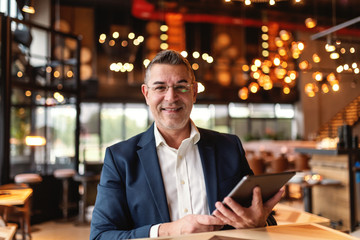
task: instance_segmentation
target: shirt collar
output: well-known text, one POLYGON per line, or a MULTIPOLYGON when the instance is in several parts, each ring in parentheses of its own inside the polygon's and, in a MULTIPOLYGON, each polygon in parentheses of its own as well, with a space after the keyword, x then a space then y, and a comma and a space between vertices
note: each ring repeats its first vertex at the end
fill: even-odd
MULTIPOLYGON (((191 124, 191 128, 190 137, 189 137, 193 142, 193 144, 197 144, 197 143, 200 139, 200 134, 197 128, 192 120, 190 120, 191 124)), ((167 144, 165 140, 159 131, 157 127, 156 122, 154 122, 154 132, 156 147, 160 146, 162 144, 167 144)))

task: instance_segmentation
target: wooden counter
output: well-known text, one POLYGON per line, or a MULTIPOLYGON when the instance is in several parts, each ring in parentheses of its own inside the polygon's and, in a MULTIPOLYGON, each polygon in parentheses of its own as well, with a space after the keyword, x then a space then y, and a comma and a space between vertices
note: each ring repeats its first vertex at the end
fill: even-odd
MULTIPOLYGON (((247 239, 256 240, 274 240, 272 239, 281 240, 299 240, 330 239, 334 240, 359 239, 349 235, 333 229, 314 223, 310 223, 306 224, 295 224, 289 225, 271 226, 263 228, 243 229, 228 230, 212 232, 199 233, 170 237, 161 237, 157 239, 170 240, 238 240, 243 240, 247 239)), ((149 240, 155 238, 143 238, 149 240)))
POLYGON ((327 185, 316 185, 312 187, 312 212, 330 219, 335 222, 342 224, 342 230, 353 232, 356 228, 358 220, 355 215, 356 211, 355 178, 354 165, 359 152, 359 150, 353 149, 346 150, 332 149, 321 149, 299 148, 294 150, 300 153, 310 154, 311 158, 309 163, 312 172, 320 174, 325 179, 329 179, 338 180, 342 185, 325 186, 327 185))

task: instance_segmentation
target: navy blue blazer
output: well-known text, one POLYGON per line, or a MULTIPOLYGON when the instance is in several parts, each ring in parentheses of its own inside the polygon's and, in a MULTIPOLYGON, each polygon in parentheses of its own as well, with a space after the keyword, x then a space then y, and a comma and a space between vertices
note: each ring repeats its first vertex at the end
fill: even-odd
MULTIPOLYGON (((100 180, 98 187, 97 197, 92 217, 90 239, 118 239, 141 238, 149 237, 150 226, 160 223, 169 222, 170 218, 164 186, 155 145, 154 123, 148 130, 125 141, 116 144, 107 148, 100 180)), ((208 203, 211 212, 215 210, 215 201, 222 201, 243 176, 253 174, 245 157, 245 153, 239 138, 235 135, 219 133, 214 131, 199 128, 200 138, 198 144, 205 180, 208 203)))

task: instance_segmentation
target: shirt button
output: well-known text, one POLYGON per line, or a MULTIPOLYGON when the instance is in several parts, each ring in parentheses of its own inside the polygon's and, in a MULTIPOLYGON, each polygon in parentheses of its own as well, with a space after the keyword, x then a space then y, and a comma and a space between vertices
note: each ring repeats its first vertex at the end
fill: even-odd
POLYGON ((184 210, 184 213, 187 213, 188 211, 188 209, 186 207, 184 210))
POLYGON ((185 183, 185 181, 183 180, 181 180, 181 184, 184 185, 185 183))
POLYGON ((181 160, 182 158, 181 154, 180 156, 179 154, 178 159, 181 160))

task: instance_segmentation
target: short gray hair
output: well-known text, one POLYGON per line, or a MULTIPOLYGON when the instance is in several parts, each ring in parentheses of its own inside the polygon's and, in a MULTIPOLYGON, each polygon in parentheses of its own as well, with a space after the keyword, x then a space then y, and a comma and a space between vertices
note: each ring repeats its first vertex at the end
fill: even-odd
POLYGON ((162 64, 179 65, 184 64, 182 65, 186 66, 188 72, 191 78, 191 83, 195 82, 195 76, 190 64, 187 59, 182 56, 181 54, 176 51, 172 50, 165 50, 158 53, 149 64, 146 69, 144 83, 147 84, 150 74, 151 69, 154 64, 162 64))

